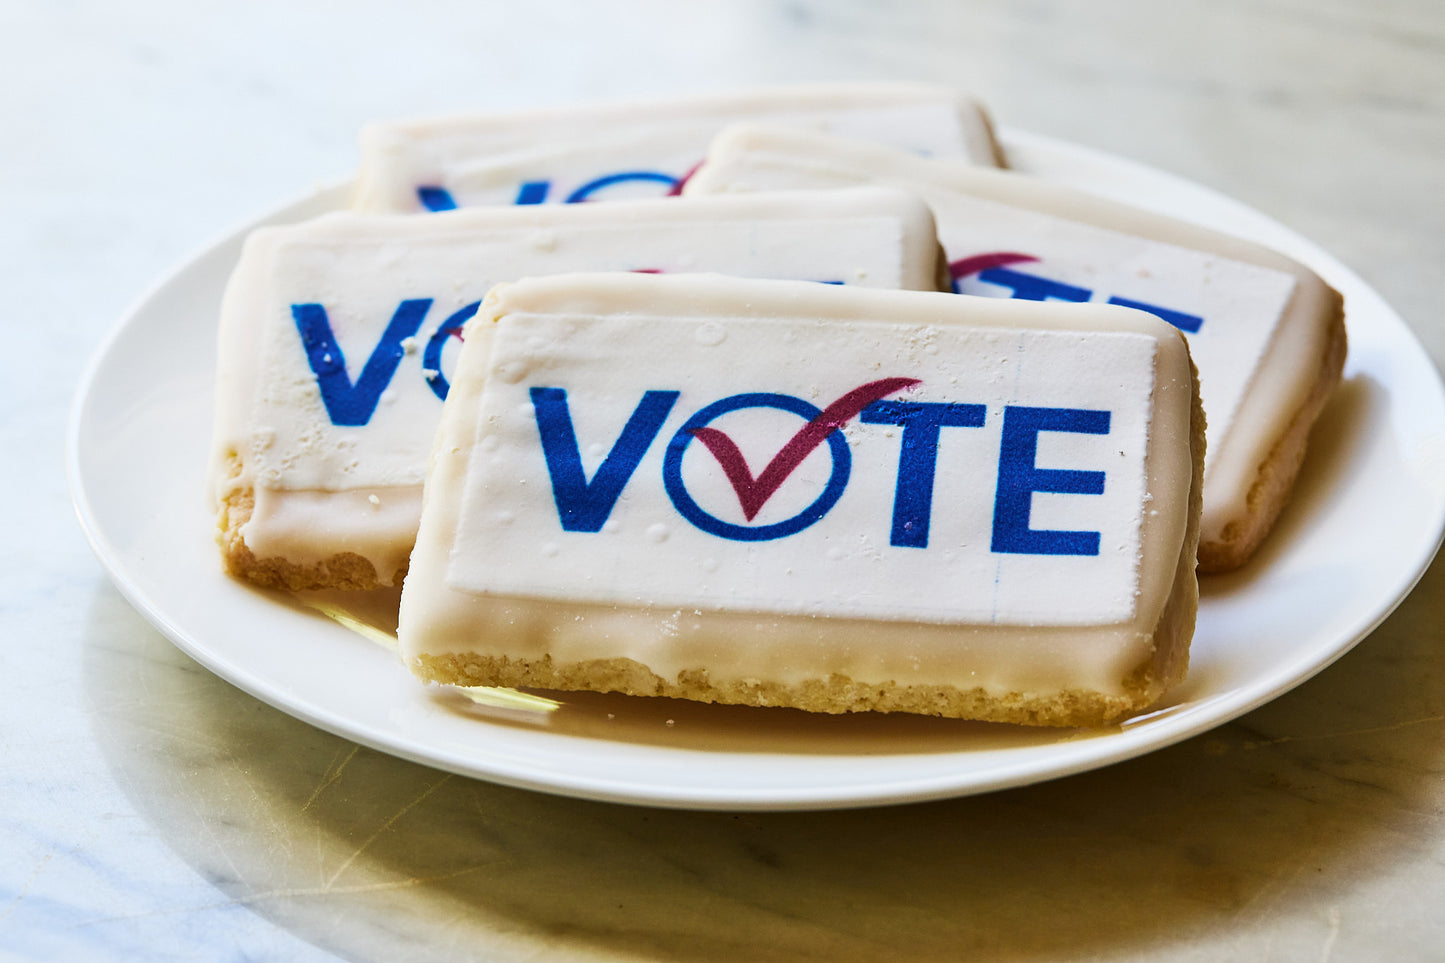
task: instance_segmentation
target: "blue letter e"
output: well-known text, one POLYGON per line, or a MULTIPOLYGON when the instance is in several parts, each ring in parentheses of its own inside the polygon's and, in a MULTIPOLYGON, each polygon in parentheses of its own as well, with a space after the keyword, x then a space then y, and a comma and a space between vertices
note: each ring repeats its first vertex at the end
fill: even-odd
POLYGON ((1002 431, 991 550, 997 553, 1098 556, 1101 535, 1096 531, 1034 530, 1029 526, 1033 492, 1102 495, 1105 482, 1104 472, 1093 471, 1041 469, 1035 466, 1038 433, 1044 431, 1108 434, 1111 412, 1079 409, 1006 406, 1002 431))
POLYGON ((530 388, 543 451, 552 483, 554 499, 564 531, 597 532, 601 530, 621 492, 660 429, 678 396, 678 391, 647 391, 590 483, 586 478, 564 388, 530 388))

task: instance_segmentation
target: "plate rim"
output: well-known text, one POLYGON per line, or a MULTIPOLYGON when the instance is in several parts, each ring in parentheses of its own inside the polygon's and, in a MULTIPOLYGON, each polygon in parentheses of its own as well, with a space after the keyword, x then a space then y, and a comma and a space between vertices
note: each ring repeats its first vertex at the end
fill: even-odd
MULTIPOLYGON (((1146 714, 1107 734, 1085 740, 1025 747, 1037 751, 1014 763, 1015 750, 1002 750, 999 764, 961 780, 938 777, 892 779, 856 786, 745 787, 738 789, 658 785, 655 781, 548 776, 494 760, 467 759, 448 749, 424 748, 281 691, 195 639, 147 596, 119 557, 94 509, 83 474, 82 434, 98 377, 126 334, 184 276, 261 224, 290 220, 300 211, 342 191, 348 182, 341 180, 306 191, 220 234, 180 260, 150 285, 106 332, 89 357, 73 395, 66 431, 66 473, 72 504, 84 536, 108 576, 127 602, 180 650, 221 679, 286 714, 348 740, 420 765, 514 787, 600 801, 701 810, 809 810, 894 805, 990 792, 1089 771, 1167 747, 1231 721, 1302 684, 1345 655, 1385 621, 1419 583, 1445 541, 1445 493, 1438 501, 1432 532, 1409 563, 1402 566, 1392 594, 1357 614, 1345 636, 1323 653, 1313 649, 1283 663, 1250 686, 1236 687, 1194 703, 1146 714), (1070 747, 1066 761, 1049 764, 1049 751, 1061 745, 1070 747)), ((1040 151, 1145 178, 1209 199, 1292 240, 1290 253, 1326 276, 1329 283, 1373 300, 1397 329, 1390 332, 1423 360, 1432 379, 1425 384, 1445 412, 1445 382, 1415 333, 1389 304, 1353 271, 1317 245, 1267 215, 1209 187, 1171 173, 1100 150, 1004 127, 999 137, 1007 150, 1040 151)), ((709 750, 669 747, 668 752, 717 754, 709 750)), ((540 733, 546 739, 578 738, 558 733, 540 733)))

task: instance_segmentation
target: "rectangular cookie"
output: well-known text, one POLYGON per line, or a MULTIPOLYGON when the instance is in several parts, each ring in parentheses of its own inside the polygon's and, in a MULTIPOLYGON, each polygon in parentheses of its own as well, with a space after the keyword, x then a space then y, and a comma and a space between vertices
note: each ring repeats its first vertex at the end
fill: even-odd
POLYGON ((592 205, 476 209, 420 218, 332 214, 306 223, 258 230, 249 239, 224 296, 219 342, 216 421, 210 485, 227 570, 258 583, 278 587, 367 589, 396 583, 407 562, 417 524, 426 459, 465 324, 493 283, 533 275, 582 270, 727 272, 851 285, 938 289, 942 262, 931 216, 921 201, 898 191, 872 188, 785 196, 651 200, 592 205))
POLYGON ((469 329, 437 436, 421 525, 401 599, 399 639, 405 663, 422 678, 440 683, 597 690, 829 712, 899 711, 1042 725, 1100 725, 1149 706, 1184 673, 1197 605, 1195 565, 1203 425, 1187 346, 1178 331, 1145 312, 1109 305, 1059 305, 700 276, 575 275, 530 279, 494 288, 469 329))
POLYGON ((645 102, 559 107, 517 113, 373 124, 363 130, 353 209, 373 213, 414 213, 485 204, 523 205, 663 196, 676 193, 681 181, 701 161, 711 138, 728 123, 750 120, 819 129, 880 142, 915 152, 994 166, 1001 158, 987 115, 977 102, 945 87, 918 84, 876 83, 790 86, 645 102))
POLYGON ((1209 424, 1200 559, 1202 572, 1226 571, 1244 564, 1260 544, 1287 500, 1302 461, 1309 430, 1341 375, 1346 348, 1342 298, 1307 267, 1266 247, 1021 174, 914 156, 882 146, 810 132, 740 125, 718 136, 705 164, 687 184, 686 195, 842 186, 867 182, 914 190, 933 208, 957 293, 1019 299, 1108 302, 1148 310, 1187 332, 1209 424))

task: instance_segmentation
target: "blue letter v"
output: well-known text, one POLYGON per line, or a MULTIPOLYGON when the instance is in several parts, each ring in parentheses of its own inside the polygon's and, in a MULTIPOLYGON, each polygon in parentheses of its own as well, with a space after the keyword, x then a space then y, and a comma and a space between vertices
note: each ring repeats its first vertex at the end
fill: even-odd
POLYGON ((565 531, 596 532, 601 530, 621 492, 660 429, 678 396, 678 391, 647 391, 592 480, 588 483, 581 464, 580 452, 564 388, 531 388, 530 392, 561 525, 565 531))
POLYGON ((432 303, 431 298, 402 301, 354 385, 348 375, 344 356, 337 344, 324 307, 315 303, 291 305, 292 314, 332 424, 342 426, 362 426, 367 424, 375 410, 381 395, 391 381, 404 353, 401 342, 417 333, 432 303))

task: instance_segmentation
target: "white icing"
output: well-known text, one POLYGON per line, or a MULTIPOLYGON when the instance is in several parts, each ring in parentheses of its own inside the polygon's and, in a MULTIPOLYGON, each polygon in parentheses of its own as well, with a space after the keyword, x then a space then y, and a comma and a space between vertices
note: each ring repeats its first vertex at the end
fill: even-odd
MULTIPOLYGON (((680 179, 701 161, 711 138, 729 122, 760 120, 886 143, 925 156, 952 157, 986 165, 996 164, 996 149, 986 117, 977 103, 946 88, 903 84, 844 84, 776 89, 652 102, 549 109, 517 114, 369 125, 362 137, 362 156, 354 207, 361 211, 409 213, 421 210, 417 187, 443 187, 459 206, 516 203, 523 184, 547 182, 546 202, 557 202, 611 174, 649 171, 680 179)), ((661 180, 620 180, 587 193, 590 200, 663 196, 671 185, 661 180)))
MULTIPOLYGON (((929 287, 936 285, 938 250, 931 217, 919 201, 897 192, 872 190, 773 198, 698 199, 452 212, 427 218, 331 215, 306 224, 258 231, 246 248, 223 304, 213 491, 218 499, 243 488, 267 488, 243 533, 253 551, 272 550, 297 562, 327 558, 336 544, 387 565, 408 548, 441 399, 432 386, 448 382, 461 341, 437 330, 460 309, 480 301, 495 282, 577 269, 729 272, 882 286, 929 287), (429 299, 420 328, 400 343, 400 360, 363 425, 335 425, 293 314, 293 305, 320 304, 345 365, 347 381, 355 385, 402 301, 429 299), (305 512, 283 505, 284 492, 317 493, 385 489, 409 504, 370 514, 341 511, 309 528, 297 523, 305 512), (241 456, 242 474, 227 480, 230 453, 241 456), (343 538, 334 529, 342 515, 352 520, 343 538)), ((308 498, 303 509, 314 512, 325 499, 308 498)))

